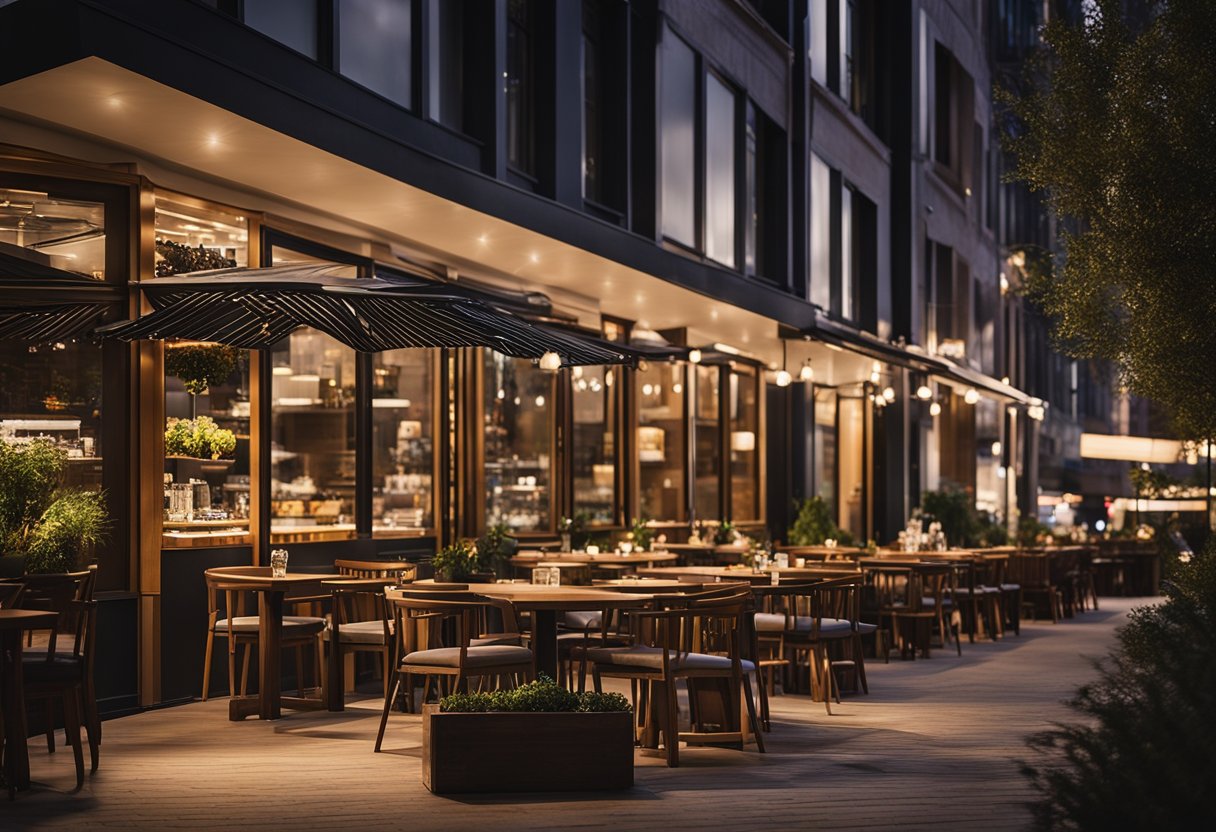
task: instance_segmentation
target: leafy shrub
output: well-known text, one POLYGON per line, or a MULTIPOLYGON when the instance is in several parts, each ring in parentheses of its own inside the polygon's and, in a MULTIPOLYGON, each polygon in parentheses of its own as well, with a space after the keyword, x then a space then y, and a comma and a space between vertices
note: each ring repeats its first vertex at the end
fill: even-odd
POLYGON ((959 488, 947 488, 939 491, 927 491, 923 493, 921 503, 922 514, 940 523, 948 545, 955 546, 973 546, 977 541, 978 524, 973 499, 969 493, 959 488))
POLYGON ((237 370, 241 351, 233 347, 217 344, 187 344, 167 347, 165 351, 165 369, 167 373, 182 380, 187 391, 192 395, 202 395, 212 385, 222 384, 237 370))
POLYGON ((787 542, 791 545, 801 546, 820 545, 827 539, 832 539, 843 545, 852 545, 854 538, 851 533, 838 527, 832 519, 829 505, 820 496, 813 496, 802 501, 798 506, 798 513, 793 524, 787 532, 787 542))
POLYGON ((628 536, 632 541, 635 548, 640 551, 650 551, 654 536, 654 529, 648 525, 650 518, 643 515, 634 518, 631 525, 631 530, 628 536))
POLYGON ((54 573, 74 571, 84 565, 87 553, 104 539, 108 521, 103 495, 98 492, 68 491, 61 494, 46 510, 32 533, 26 555, 26 571, 30 573, 54 573))
POLYGON ((500 712, 628 712, 632 707, 622 694, 587 692, 578 694, 559 686, 548 676, 541 674, 537 679, 514 689, 491 692, 458 693, 440 699, 440 711, 455 713, 500 712))
POLYGON ((462 582, 475 573, 482 571, 486 565, 477 547, 467 540, 461 540, 439 550, 430 560, 436 575, 448 581, 462 582))
POLYGON ((1178 569, 1172 581, 1164 584, 1166 602, 1134 610, 1128 623, 1118 631, 1118 644, 1098 667, 1099 679, 1080 688, 1069 705, 1082 721, 1058 726, 1029 738, 1029 745, 1039 753, 1038 761, 1023 768, 1042 797, 1035 810, 1041 829, 1201 829, 1216 826, 1216 804, 1211 799, 1211 785, 1216 782, 1216 632, 1216 540, 1212 540, 1203 554, 1178 569))
POLYGON ((165 435, 165 449, 167 454, 188 456, 203 459, 218 459, 233 452, 236 447, 236 437, 232 431, 220 427, 208 416, 200 416, 195 419, 168 419, 165 435))
POLYGON ((508 562, 518 549, 518 540, 510 535, 510 528, 503 522, 490 527, 485 534, 476 541, 475 548, 478 556, 479 568, 490 568, 498 574, 506 576, 509 571, 508 562))

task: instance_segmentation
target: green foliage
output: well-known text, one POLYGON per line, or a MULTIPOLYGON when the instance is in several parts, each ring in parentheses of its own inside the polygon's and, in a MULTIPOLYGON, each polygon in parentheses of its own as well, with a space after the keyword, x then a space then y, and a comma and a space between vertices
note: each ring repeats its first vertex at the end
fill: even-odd
POLYGON ((205 248, 200 244, 197 248, 166 240, 157 240, 155 244, 156 253, 162 258, 155 264, 155 277, 163 277, 197 271, 236 267, 237 261, 225 258, 217 251, 205 248))
POLYGON ((165 372, 182 380, 187 391, 194 396, 205 393, 211 385, 222 384, 238 369, 241 351, 233 347, 217 344, 188 344, 168 346, 165 351, 165 372))
POLYGON ((998 521, 996 517, 986 512, 977 512, 975 533, 977 545, 992 547, 1008 545, 1009 540, 1009 533, 1005 524, 998 521))
POLYGON ((1042 35, 1048 47, 1039 66, 1027 78, 1031 90, 1023 96, 1008 90, 999 96, 1014 116, 1007 125, 1007 148, 1017 161, 1017 177, 1046 195, 1056 214, 1064 219, 1064 261, 1029 270, 1029 293, 1055 321, 1057 341, 1071 356, 1112 361, 1123 387, 1164 405, 1184 439, 1216 438, 1216 376, 1210 370, 1216 354, 1216 268, 1216 167, 1210 160, 1216 141, 1216 120, 1212 114, 1212 92, 1216 85, 1216 5, 1208 0, 1155 0, 1142 15, 1125 16, 1122 0, 1098 0, 1076 26, 1061 18, 1047 24, 1042 35))
POLYGON ((3 545, 3 554, 25 555, 27 572, 38 573, 71 571, 84 565, 89 550, 104 540, 109 522, 102 493, 63 488, 62 484, 66 455, 58 448, 45 440, 15 445, 0 440, 0 541, 3 545))
POLYGON ((648 526, 650 518, 640 515, 633 520, 629 537, 632 541, 636 549, 643 551, 649 551, 653 542, 654 530, 648 526))
POLYGON ((1145 469, 1139 465, 1132 465, 1129 469, 1129 479, 1138 498, 1154 499, 1173 495, 1181 484, 1181 482, 1164 471, 1149 469, 1145 469))
POLYGON ((800 504, 796 502, 798 513, 793 524, 787 531, 787 541, 790 545, 801 546, 821 545, 826 539, 832 539, 845 546, 852 545, 854 541, 853 535, 848 531, 840 528, 834 523, 829 506, 820 496, 814 496, 803 500, 800 504))
POLYGON ((1050 535, 1051 531, 1049 527, 1039 521, 1034 516, 1024 515, 1018 521, 1016 540, 1018 546, 1027 548, 1039 545, 1039 539, 1050 535))
POLYGON ((1212 541, 1205 552, 1177 572, 1172 582, 1165 583, 1166 602, 1134 610, 1129 623, 1119 630, 1117 646, 1100 666, 1097 680, 1080 688, 1069 705, 1080 719, 1033 736, 1028 743, 1039 755, 1023 769, 1042 797, 1035 814, 1042 829, 1203 829, 1216 825, 1216 804, 1210 799, 1211 785, 1216 782, 1216 633, 1216 541, 1212 541))
POLYGON ((505 575, 508 571, 508 562, 518 549, 518 540, 510 535, 510 527, 503 523, 499 523, 490 527, 483 536, 476 541, 475 547, 478 554, 479 563, 494 570, 496 574, 501 574, 505 575))
POLYGON ((439 550, 430 560, 436 575, 446 580, 456 582, 465 581, 472 575, 486 569, 489 565, 476 546, 467 540, 461 540, 439 550))
POLYGON ((30 539, 26 555, 26 571, 33 574, 68 572, 85 567, 89 551, 104 540, 109 522, 103 495, 98 492, 73 491, 60 493, 43 514, 30 539))
POLYGON ((940 523, 948 545, 953 546, 972 546, 977 542, 979 526, 973 499, 969 493, 959 488, 947 488, 937 491, 927 491, 922 494, 921 505, 922 515, 940 523))
POLYGON ((195 419, 168 419, 165 435, 165 450, 167 454, 187 456, 202 459, 217 459, 232 453, 236 447, 236 437, 232 431, 219 427, 210 417, 200 416, 195 419))
POLYGON ((32 442, 19 444, 0 441, 0 544, 5 554, 24 553, 30 536, 43 514, 52 503, 60 483, 66 456, 61 449, 47 441, 38 440, 32 442))
POLYGON ((729 545, 734 543, 736 530, 734 524, 729 521, 721 521, 713 531, 712 540, 715 545, 729 545))
POLYGON ((511 690, 452 694, 440 700, 440 711, 464 713, 485 712, 626 712, 632 709, 627 699, 619 693, 598 693, 594 692, 574 693, 558 685, 548 676, 541 674, 538 679, 511 690))

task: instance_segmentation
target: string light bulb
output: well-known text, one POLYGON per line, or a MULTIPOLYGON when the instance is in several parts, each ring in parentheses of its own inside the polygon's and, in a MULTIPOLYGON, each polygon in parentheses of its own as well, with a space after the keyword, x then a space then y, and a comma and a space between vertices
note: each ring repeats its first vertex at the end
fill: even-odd
POLYGON ((801 381, 806 382, 812 381, 814 378, 814 371, 809 361, 800 368, 799 377, 801 381))
POLYGON ((692 349, 688 354, 688 361, 693 364, 697 364, 701 363, 702 357, 702 351, 699 349, 692 349))
POLYGON ((929 410, 930 415, 934 417, 939 416, 942 410, 941 404, 935 401, 931 403, 929 410))
POLYGON ((783 369, 776 372, 775 377, 775 382, 778 387, 787 387, 791 384, 792 380, 791 374, 784 369, 783 369))
POLYGON ((893 387, 887 386, 882 392, 882 398, 888 403, 895 401, 895 391, 893 387))
POLYGON ((926 401, 932 398, 933 393, 931 388, 927 384, 923 384, 918 387, 916 394, 917 398, 923 401, 926 401))
POLYGON ((969 405, 974 405, 978 403, 980 397, 978 392, 973 388, 969 388, 964 395, 965 402, 969 405))
POLYGON ((555 352, 550 351, 543 354, 539 361, 539 365, 542 370, 553 371, 560 369, 561 365, 561 358, 559 354, 555 352))

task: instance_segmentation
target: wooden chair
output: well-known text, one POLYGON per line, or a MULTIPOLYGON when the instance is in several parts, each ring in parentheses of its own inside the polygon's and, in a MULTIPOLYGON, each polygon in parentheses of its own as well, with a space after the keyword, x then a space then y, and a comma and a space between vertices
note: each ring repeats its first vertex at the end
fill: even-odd
POLYGON ((384 586, 410 583, 415 580, 418 569, 417 564, 401 561, 363 561, 338 559, 334 563, 335 572, 348 578, 343 581, 326 581, 325 585, 331 592, 331 622, 325 630, 324 639, 332 644, 333 620, 338 622, 339 640, 338 648, 345 654, 369 654, 376 657, 378 671, 385 687, 389 685, 389 666, 393 652, 392 616, 384 602, 384 586))
POLYGON ((380 751, 390 709, 404 683, 408 710, 413 711, 413 676, 424 676, 423 700, 428 693, 430 677, 436 677, 438 689, 446 681, 448 690, 453 692, 473 678, 478 678, 483 686, 489 680, 504 681, 529 680, 533 675, 533 655, 531 650, 519 645, 513 607, 508 602, 458 590, 436 592, 409 590, 391 599, 394 621, 395 647, 392 683, 387 688, 375 749, 380 751), (488 623, 501 616, 503 631, 488 635, 488 623), (509 643, 513 635, 517 643, 509 643))
POLYGON ((19 605, 19 599, 24 589, 24 585, 18 581, 0 581, 0 609, 15 608, 19 605))
POLYGON ((336 572, 341 575, 361 579, 385 579, 388 583, 397 585, 415 581, 418 569, 417 564, 403 561, 390 562, 380 561, 363 561, 339 559, 334 561, 334 567, 336 572))
POLYGON ((743 658, 748 644, 754 643, 753 602, 750 588, 739 589, 725 596, 712 593, 713 597, 679 596, 674 608, 627 612, 637 642, 632 646, 617 648, 593 648, 588 651, 598 690, 602 677, 627 679, 650 687, 649 707, 636 708, 645 735, 664 738, 667 762, 672 768, 679 765, 679 742, 702 743, 737 742, 742 749, 748 735, 740 725, 738 730, 726 730, 739 718, 741 694, 745 699, 751 735, 762 753, 764 746, 748 675, 757 671, 754 661, 743 658), (692 732, 679 731, 677 683, 682 680, 689 686, 689 704, 692 732))
MULTIPOLYGON (((227 643, 229 695, 236 696, 235 670, 237 647, 243 648, 240 694, 246 695, 251 652, 259 640, 259 615, 248 613, 256 608, 256 601, 247 584, 237 581, 225 581, 222 576, 205 574, 208 599, 208 618, 201 700, 206 702, 209 696, 214 641, 222 638, 227 643)), ((282 622, 282 645, 284 649, 294 648, 295 654, 297 689, 303 694, 303 652, 307 648, 315 650, 315 680, 317 688, 322 686, 324 660, 321 636, 327 625, 325 618, 312 616, 284 615, 282 622)), ((288 599, 285 604, 312 603, 315 599, 288 599)))
MULTIPOLYGON (((56 625, 49 632, 46 651, 23 654, 23 670, 26 702, 42 699, 47 701, 48 720, 51 716, 51 705, 57 698, 62 704, 65 730, 74 755, 77 790, 84 785, 84 767, 81 734, 82 717, 87 732, 91 763, 90 771, 95 772, 98 766, 100 741, 95 698, 90 709, 88 700, 92 695, 92 684, 96 619, 96 601, 71 598, 63 602, 56 625), (70 648, 61 642, 61 635, 69 635, 73 638, 70 648)), ((53 753, 52 725, 48 725, 48 750, 53 753)))
POLYGON ((1020 551, 1010 555, 1008 571, 1010 579, 1020 585, 1024 605, 1029 608, 1032 618, 1036 617, 1037 609, 1035 599, 1042 598, 1054 624, 1063 616, 1062 596, 1052 582, 1050 557, 1047 553, 1039 551, 1020 551))
MULTIPOLYGON (((56 612, 60 615, 54 640, 60 652, 77 650, 77 646, 65 647, 69 637, 78 638, 79 623, 77 612, 72 609, 72 602, 92 602, 96 578, 96 568, 75 572, 25 575, 20 579, 22 588, 19 598, 20 608, 56 612)), ((97 750, 101 741, 101 725, 98 710, 90 657, 89 672, 84 675, 81 696, 81 704, 89 737, 93 769, 96 770, 97 750)), ((55 722, 54 715, 55 697, 46 697, 45 732, 48 752, 55 753, 54 729, 55 722)), ((35 633, 31 630, 27 635, 27 655, 39 656, 46 654, 41 645, 34 646, 35 633)))

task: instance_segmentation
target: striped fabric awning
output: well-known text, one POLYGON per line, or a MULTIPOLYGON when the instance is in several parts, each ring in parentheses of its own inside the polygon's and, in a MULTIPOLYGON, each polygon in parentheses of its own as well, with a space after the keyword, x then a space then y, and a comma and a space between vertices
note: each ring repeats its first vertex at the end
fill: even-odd
POLYGON ((330 264, 291 264, 262 269, 227 269, 151 280, 138 284, 154 310, 138 319, 102 328, 100 334, 125 340, 177 338, 222 343, 249 349, 270 348, 300 326, 314 327, 358 351, 369 352, 416 347, 487 347, 517 358, 539 358, 550 351, 559 355, 563 365, 623 364, 635 361, 630 351, 535 325, 453 287, 377 278, 344 278, 350 267, 330 264))
POLYGON ((125 296, 124 289, 87 276, 54 268, 24 256, 24 252, 0 249, 0 340, 13 340, 36 344, 67 340, 91 330, 107 312, 116 312, 125 296))

